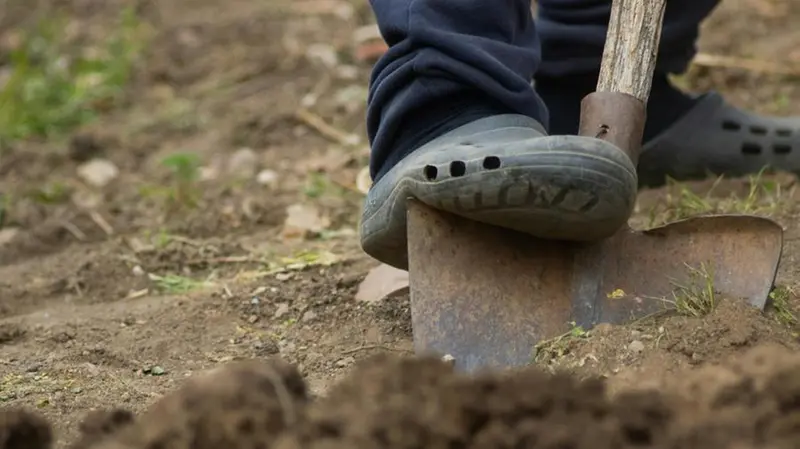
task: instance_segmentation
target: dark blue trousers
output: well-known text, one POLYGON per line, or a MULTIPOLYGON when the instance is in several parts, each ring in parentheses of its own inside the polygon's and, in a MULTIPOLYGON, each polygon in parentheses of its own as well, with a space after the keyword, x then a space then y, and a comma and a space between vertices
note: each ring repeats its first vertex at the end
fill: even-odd
MULTIPOLYGON (((494 113, 517 113, 530 116, 548 126, 548 110, 531 86, 533 77, 561 78, 584 73, 598 73, 610 11, 611 0, 539 0, 536 23, 530 12, 531 0, 371 0, 378 25, 390 49, 375 66, 371 77, 367 116, 368 134, 372 146, 371 169, 373 178, 404 156, 404 152, 431 137, 477 118, 494 113)), ((694 54, 699 24, 717 5, 718 0, 668 0, 657 71, 663 73, 683 73, 694 54)))

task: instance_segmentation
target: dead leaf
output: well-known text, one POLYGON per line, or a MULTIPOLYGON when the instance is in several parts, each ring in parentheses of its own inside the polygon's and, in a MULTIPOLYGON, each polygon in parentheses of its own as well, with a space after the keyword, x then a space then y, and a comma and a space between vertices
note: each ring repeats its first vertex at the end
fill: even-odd
POLYGON ((326 229, 330 226, 330 219, 322 215, 320 211, 314 206, 305 204, 295 204, 287 207, 287 215, 282 232, 282 236, 286 239, 301 239, 313 234, 318 234, 326 229))
POLYGON ((369 303, 377 303, 389 296, 408 288, 409 284, 408 272, 384 264, 372 269, 360 284, 356 296, 356 300, 369 303))

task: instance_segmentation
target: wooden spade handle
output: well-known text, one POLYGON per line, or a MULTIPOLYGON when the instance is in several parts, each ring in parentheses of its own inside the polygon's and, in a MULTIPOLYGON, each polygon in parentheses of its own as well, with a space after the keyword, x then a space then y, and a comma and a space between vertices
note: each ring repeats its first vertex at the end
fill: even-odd
POLYGON ((646 104, 649 97, 662 28, 666 0, 613 0, 611 13, 597 88, 597 92, 611 92, 628 94, 646 104))

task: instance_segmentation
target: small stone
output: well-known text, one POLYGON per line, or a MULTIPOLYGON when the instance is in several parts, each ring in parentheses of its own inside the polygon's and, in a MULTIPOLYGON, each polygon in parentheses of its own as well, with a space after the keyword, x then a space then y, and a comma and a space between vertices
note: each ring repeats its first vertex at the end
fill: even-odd
POLYGON ((247 323, 253 324, 259 320, 259 317, 256 315, 250 315, 247 320, 249 322, 247 323))
POLYGON ((283 272, 281 273, 277 273, 275 276, 276 280, 281 281, 286 281, 292 278, 292 273, 287 272, 283 272))
POLYGON ((335 48, 329 44, 316 43, 318 44, 313 44, 307 47, 306 54, 307 58, 313 62, 321 65, 329 69, 335 68, 339 63, 339 58, 335 48))
POLYGON ((132 272, 134 276, 142 276, 146 274, 144 270, 141 266, 137 265, 132 268, 132 272))
POLYGON ((92 363, 88 362, 84 364, 85 369, 86 368, 88 375, 92 377, 97 376, 100 372, 100 370, 98 366, 92 363))
POLYGON ((317 313, 311 310, 305 312, 302 318, 302 322, 307 322, 312 320, 316 318, 318 315, 317 313))
POLYGON ((256 296, 255 296, 251 298, 250 303, 252 305, 259 305, 260 303, 260 299, 256 296))
POLYGON ((632 352, 636 353, 640 353, 644 351, 645 347, 644 343, 638 340, 634 340, 629 344, 628 349, 632 352))
POLYGON ((39 371, 41 368, 41 364, 35 363, 26 367, 26 372, 30 373, 34 373, 39 371))
POLYGON ((245 178, 251 178, 255 176, 258 162, 258 156, 256 152, 249 148, 241 148, 233 153, 228 161, 227 168, 228 174, 245 178))
POLYGON ((335 72, 336 76, 341 80, 352 81, 357 80, 360 74, 358 67, 353 65, 347 65, 343 64, 336 67, 335 72))
POLYGON ((79 166, 77 170, 77 174, 83 181, 92 186, 99 188, 104 187, 119 176, 119 169, 110 161, 103 159, 94 159, 79 166))
POLYGON ((83 391, 82 388, 78 387, 75 387, 70 390, 72 394, 79 394, 83 391))
POLYGON ((7 244, 13 240, 19 233, 19 229, 10 227, 6 228, 0 229, 0 246, 7 244))
POLYGON ((277 308, 274 314, 274 318, 280 318, 284 316, 289 313, 290 309, 288 304, 286 303, 280 303, 282 304, 278 304, 277 308))
POLYGON ((166 374, 166 370, 163 367, 159 366, 153 366, 153 367, 149 369, 149 374, 153 375, 154 376, 160 376, 166 374))
POLYGON ((338 360, 336 363, 337 366, 342 368, 347 367, 355 363, 355 359, 352 357, 345 357, 345 358, 338 360))
POLYGON ((274 170, 266 169, 259 172, 256 177, 257 184, 273 187, 277 184, 278 178, 278 174, 274 170))

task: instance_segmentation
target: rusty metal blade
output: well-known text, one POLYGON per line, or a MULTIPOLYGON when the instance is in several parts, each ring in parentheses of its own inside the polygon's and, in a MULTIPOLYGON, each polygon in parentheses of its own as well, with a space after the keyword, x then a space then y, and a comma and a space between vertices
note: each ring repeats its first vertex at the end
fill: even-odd
POLYGON ((470 371, 484 367, 510 367, 530 364, 536 343, 561 334, 574 322, 587 328, 601 322, 619 324, 664 309, 677 284, 690 283, 692 270, 704 266, 713 276, 715 290, 725 297, 742 298, 756 307, 763 307, 774 281, 782 249, 782 228, 769 219, 746 216, 719 216, 692 218, 643 232, 624 230, 605 242, 581 244, 540 240, 524 234, 475 222, 429 208, 410 200, 408 216, 409 273, 414 340, 416 352, 446 354, 454 356, 457 368, 470 371))

